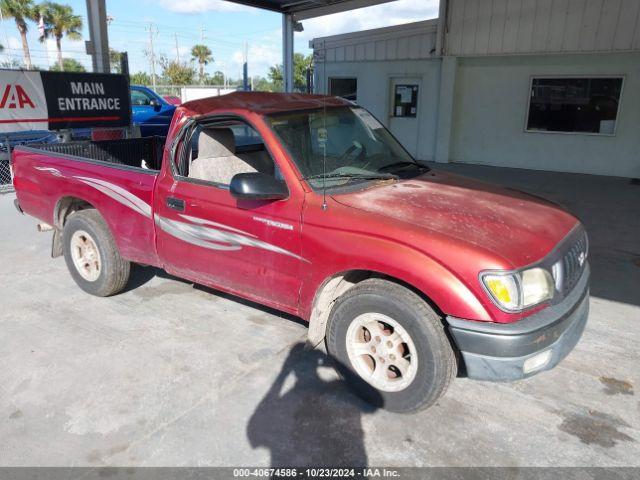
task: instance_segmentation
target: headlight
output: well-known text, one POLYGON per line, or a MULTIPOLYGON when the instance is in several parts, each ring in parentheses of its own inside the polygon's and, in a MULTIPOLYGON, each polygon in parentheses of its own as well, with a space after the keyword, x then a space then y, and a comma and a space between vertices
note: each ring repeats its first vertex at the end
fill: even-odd
POLYGON ((533 268, 518 272, 488 272, 481 275, 482 282, 488 291, 493 301, 502 309, 512 312, 517 312, 541 303, 553 297, 555 288, 553 277, 547 270, 540 268, 533 268))

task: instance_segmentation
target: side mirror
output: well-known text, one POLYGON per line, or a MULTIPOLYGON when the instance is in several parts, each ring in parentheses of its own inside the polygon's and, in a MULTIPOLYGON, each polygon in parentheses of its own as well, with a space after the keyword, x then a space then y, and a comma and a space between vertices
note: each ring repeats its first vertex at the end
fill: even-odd
POLYGON ((272 176, 261 173, 242 173, 234 176, 231 181, 230 188, 231 195, 238 199, 255 200, 279 200, 287 198, 289 194, 288 190, 284 181, 278 180, 272 176))
POLYGON ((153 107, 155 111, 157 111, 161 110, 162 107, 160 103, 156 100, 151 100, 149 105, 153 107))

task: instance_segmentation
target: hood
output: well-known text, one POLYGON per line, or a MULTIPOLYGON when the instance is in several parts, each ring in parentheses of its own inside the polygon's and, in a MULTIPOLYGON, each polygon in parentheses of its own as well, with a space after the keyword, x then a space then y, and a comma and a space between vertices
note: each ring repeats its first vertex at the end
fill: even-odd
POLYGON ((513 268, 520 268, 544 258, 578 223, 574 217, 555 204, 525 193, 495 186, 449 173, 432 171, 415 179, 380 185, 363 191, 333 196, 334 200, 346 206, 378 215, 382 215, 417 228, 489 250, 509 262, 513 268))

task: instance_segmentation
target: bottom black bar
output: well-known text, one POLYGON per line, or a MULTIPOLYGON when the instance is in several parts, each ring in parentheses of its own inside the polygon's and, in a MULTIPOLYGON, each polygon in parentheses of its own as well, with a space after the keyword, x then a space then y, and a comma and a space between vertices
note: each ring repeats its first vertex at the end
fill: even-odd
POLYGON ((372 467, 361 468, 339 467, 335 468, 321 467, 293 467, 271 468, 267 467, 207 468, 185 467, 181 468, 127 467, 113 467, 97 468, 83 467, 63 468, 0 467, 0 480, 73 480, 77 479, 90 480, 169 480, 180 479, 193 480, 242 479, 263 478, 276 479, 280 478, 315 479, 355 479, 434 480, 574 480, 636 480, 640 478, 640 467, 617 467, 613 468, 577 467, 560 468, 544 467, 438 467, 416 468, 372 467))

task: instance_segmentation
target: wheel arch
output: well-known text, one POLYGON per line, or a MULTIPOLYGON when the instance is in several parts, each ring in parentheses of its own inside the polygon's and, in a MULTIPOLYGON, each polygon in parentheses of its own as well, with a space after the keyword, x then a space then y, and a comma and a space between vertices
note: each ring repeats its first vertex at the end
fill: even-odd
POLYGON ((416 294, 434 309, 440 317, 445 318, 442 309, 424 292, 415 286, 397 277, 373 270, 359 269, 353 269, 334 274, 324 280, 320 285, 315 294, 309 319, 308 342, 315 347, 324 340, 329 316, 334 303, 341 296, 357 284, 367 279, 376 278, 386 280, 404 287, 416 294))
POLYGON ((53 218, 54 233, 51 254, 52 258, 56 258, 63 255, 63 248, 61 234, 68 217, 72 214, 78 211, 90 209, 98 210, 93 204, 86 200, 76 196, 70 195, 64 195, 58 199, 54 207, 53 218))
POLYGON ((54 227, 57 229, 62 230, 69 215, 81 210, 92 209, 97 209, 91 202, 79 197, 71 195, 64 195, 56 203, 53 214, 54 227))

